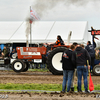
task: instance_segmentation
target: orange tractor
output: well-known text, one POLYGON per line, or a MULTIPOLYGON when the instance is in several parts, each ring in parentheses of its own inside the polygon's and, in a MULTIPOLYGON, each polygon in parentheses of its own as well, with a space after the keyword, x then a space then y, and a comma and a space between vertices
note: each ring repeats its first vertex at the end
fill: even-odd
MULTIPOLYGON (((40 63, 47 64, 47 67, 52 74, 58 75, 63 73, 61 60, 62 54, 68 47, 69 49, 69 45, 53 45, 50 52, 49 52, 48 56, 46 56, 47 54, 47 48, 45 46, 39 47, 18 47, 16 48, 17 52, 18 53, 14 53, 12 56, 12 58, 9 58, 5 57, 5 58, 0 60, 0 64, 1 66, 10 65, 11 68, 16 72, 23 72, 27 71, 30 66, 30 64, 40 63)), ((71 36, 71 31, 70 34, 69 34, 67 42, 69 43, 71 36)))
POLYGON ((27 71, 30 63, 45 63, 47 64, 47 68, 50 69, 48 70, 54 74, 59 75, 57 74, 62 74, 62 65, 60 61, 61 61, 61 57, 63 52, 68 48, 69 48, 69 46, 63 45, 61 46, 55 45, 54 44, 53 49, 49 54, 47 58, 46 55, 47 48, 43 46, 41 47, 17 47, 17 55, 13 54, 15 55, 12 55, 11 63, 12 69, 16 72, 23 72, 27 71))
MULTIPOLYGON (((45 46, 39 47, 17 47, 17 53, 12 55, 12 59, 10 59, 11 68, 16 72, 23 72, 27 71, 30 65, 28 64, 33 64, 38 63, 38 64, 40 63, 47 64, 47 67, 52 74, 58 75, 63 73, 61 60, 62 56, 62 54, 68 47, 69 49, 69 45, 55 45, 51 46, 51 49, 47 57, 47 48, 45 46)), ((70 39, 71 37, 71 33, 72 33, 70 30, 70 34, 69 32, 67 43, 69 44, 70 39)))

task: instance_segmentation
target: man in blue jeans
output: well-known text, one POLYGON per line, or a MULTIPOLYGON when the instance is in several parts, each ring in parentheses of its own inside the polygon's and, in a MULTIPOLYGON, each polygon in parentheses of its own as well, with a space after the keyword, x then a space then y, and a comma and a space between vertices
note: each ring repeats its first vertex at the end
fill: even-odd
POLYGON ((66 92, 66 81, 67 83, 67 92, 69 92, 71 87, 71 83, 73 76, 75 67, 72 63, 72 53, 75 49, 75 46, 73 45, 71 45, 69 49, 65 51, 62 55, 62 61, 63 75, 63 79, 62 88, 62 92, 66 92))
POLYGON ((77 70, 78 82, 78 92, 82 92, 81 88, 81 84, 82 76, 83 74, 84 82, 85 92, 88 93, 89 93, 88 90, 88 85, 87 76, 88 72, 87 74, 88 70, 89 68, 90 70, 90 66, 91 65, 87 66, 87 59, 89 61, 89 65, 91 63, 89 53, 88 54, 87 50, 84 49, 80 46, 79 45, 73 53, 72 58, 73 63, 77 66, 77 70))

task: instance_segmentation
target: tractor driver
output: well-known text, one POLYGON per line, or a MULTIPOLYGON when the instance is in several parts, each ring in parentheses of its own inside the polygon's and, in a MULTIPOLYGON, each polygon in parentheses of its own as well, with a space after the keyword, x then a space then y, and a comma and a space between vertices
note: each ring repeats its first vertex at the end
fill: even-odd
POLYGON ((58 45, 64 45, 64 41, 62 39, 60 35, 58 35, 57 38, 57 40, 55 44, 58 45))
POLYGON ((57 45, 64 45, 64 41, 62 39, 60 35, 57 36, 57 41, 54 43, 49 45, 52 45, 50 46, 57 45))

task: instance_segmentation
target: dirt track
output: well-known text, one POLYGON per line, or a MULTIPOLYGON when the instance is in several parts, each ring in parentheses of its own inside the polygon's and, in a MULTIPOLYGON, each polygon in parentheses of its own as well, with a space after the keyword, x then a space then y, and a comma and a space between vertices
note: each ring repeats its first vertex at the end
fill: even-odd
POLYGON ((82 93, 64 93, 66 94, 54 92, 52 93, 45 93, 47 92, 41 93, 30 93, 24 92, 26 93, 21 92, 23 93, 0 93, 3 97, 3 95, 6 97, 2 98, 2 96, 0 100, 4 99, 5 100, 5 99, 10 100, 100 100, 100 96, 99 98, 100 95, 95 93, 88 94, 82 93))
MULTIPOLYGON (((52 73, 48 72, 27 72, 29 71, 22 73, 16 73, 12 71, 0 71, 0 83, 45 83, 49 84, 47 83, 58 84, 62 84, 63 78, 63 76, 61 75, 52 75, 52 73)), ((100 76, 92 76, 93 83, 96 85, 96 84, 100 84, 100 76)), ((75 76, 75 84, 77 84, 77 79, 75 76)))
MULTIPOLYGON (((39 83, 39 84, 43 83, 50 84, 50 83, 55 84, 55 83, 58 84, 62 84, 63 76, 61 75, 53 75, 49 72, 27 72, 29 71, 22 73, 16 73, 12 71, 0 71, 0 83, 23 83, 21 84, 26 83, 39 83)), ((93 93, 92 94, 78 93, 66 93, 64 94, 60 93, 55 93, 57 92, 47 94, 46 92, 44 93, 26 93, 28 92, 22 93, 24 92, 20 93, 11 93, 10 92, 6 93, 5 95, 5 93, 1 94, 3 93, 0 93, 0 99, 1 100, 3 99, 1 98, 3 95, 6 96, 6 94, 8 95, 8 96, 7 100, 19 100, 17 99, 22 100, 84 100, 82 99, 89 100, 95 100, 100 99, 100 97, 96 98, 97 94, 93 93)), ((92 76, 93 83, 96 84, 100 84, 100 76, 92 76)), ((75 84, 77 84, 77 79, 75 76, 75 84)))

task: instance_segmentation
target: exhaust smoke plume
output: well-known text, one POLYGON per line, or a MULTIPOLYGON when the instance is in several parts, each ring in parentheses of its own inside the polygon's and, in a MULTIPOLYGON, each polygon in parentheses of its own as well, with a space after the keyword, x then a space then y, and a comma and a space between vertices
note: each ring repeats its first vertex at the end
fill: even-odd
POLYGON ((31 25, 33 23, 34 25, 35 21, 35 20, 28 17, 26 20, 26 43, 27 47, 29 47, 29 43, 28 42, 29 36, 31 29, 31 25), (30 22, 31 20, 32 22, 30 22), (31 23, 31 24, 30 24, 30 23, 31 23))
MULTIPOLYGON (((37 1, 33 4, 35 5, 32 5, 32 6, 41 18, 43 15, 44 14, 51 10, 59 4, 63 4, 63 6, 65 6, 67 10, 68 6, 73 5, 78 6, 76 7, 80 6, 84 6, 88 4, 90 2, 94 2, 94 0, 35 0, 37 1)), ((96 2, 96 1, 95 0, 95 2, 96 2)))
MULTIPOLYGON (((47 16, 45 15, 55 7, 60 4, 64 4, 62 5, 66 7, 67 10, 69 6, 74 5, 77 7, 83 6, 84 7, 90 2, 94 2, 94 0, 35 0, 34 4, 31 6, 36 12, 38 14, 41 20, 43 16, 47 16)), ((27 18, 26 29, 26 34, 27 40, 30 33, 30 18, 27 18)), ((33 21, 33 25, 35 23, 34 19, 33 21)))
POLYGON ((26 23, 26 42, 27 48, 29 44, 28 45, 28 40, 30 32, 30 24, 29 20, 31 19, 27 18, 26 23))
MULTIPOLYGON (((41 19, 43 15, 43 14, 47 13, 47 11, 52 9, 53 8, 60 2, 65 1, 63 0, 36 0, 35 4, 33 5, 32 6, 32 7, 36 12, 39 16, 41 19)), ((28 43, 28 37, 30 33, 30 20, 32 19, 28 18, 26 20, 26 31, 27 45, 28 43)), ((35 21, 34 19, 32 23, 33 23, 34 25, 35 21)))

